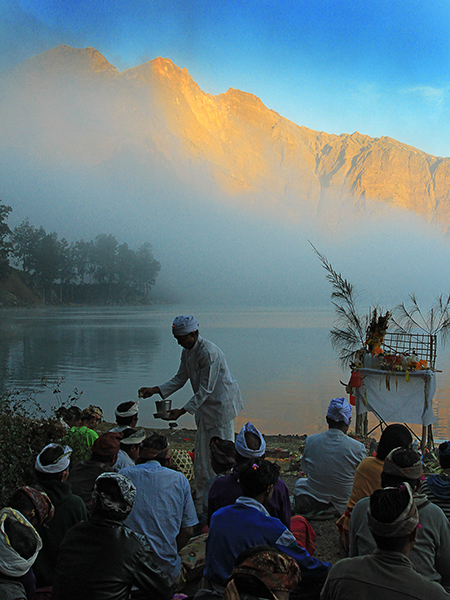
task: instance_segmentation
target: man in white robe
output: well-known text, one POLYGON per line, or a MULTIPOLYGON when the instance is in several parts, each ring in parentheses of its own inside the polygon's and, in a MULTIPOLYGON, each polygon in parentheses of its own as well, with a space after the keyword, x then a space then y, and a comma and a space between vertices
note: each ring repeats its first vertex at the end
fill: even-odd
POLYGON ((213 435, 228 440, 234 441, 234 419, 243 406, 241 395, 238 384, 229 370, 224 354, 216 345, 201 337, 198 330, 199 324, 193 316, 180 316, 175 318, 172 327, 173 334, 179 345, 183 348, 178 373, 169 381, 159 386, 139 388, 139 396, 145 398, 158 394, 164 399, 183 387, 189 379, 194 393, 184 407, 171 410, 168 420, 176 420, 187 412, 194 415, 197 428, 194 468, 197 496, 201 498, 205 482, 215 474, 211 467, 209 443, 213 435))

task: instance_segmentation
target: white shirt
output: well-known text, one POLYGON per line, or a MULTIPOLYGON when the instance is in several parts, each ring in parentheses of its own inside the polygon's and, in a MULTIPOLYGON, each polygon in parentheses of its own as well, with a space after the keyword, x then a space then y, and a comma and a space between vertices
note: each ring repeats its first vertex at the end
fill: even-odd
POLYGON ((345 511, 347 502, 352 490, 354 473, 361 460, 366 457, 366 450, 364 444, 348 436, 338 429, 330 429, 324 432, 307 437, 304 451, 301 461, 302 470, 308 475, 307 479, 302 478, 298 479, 294 488, 294 496, 305 494, 310 496, 321 502, 332 503, 341 514, 345 511))
POLYGON ((124 450, 120 449, 119 450, 116 462, 113 468, 117 472, 118 472, 122 469, 127 468, 125 467, 135 466, 135 462, 124 450))
POLYGON ((165 398, 184 386, 189 378, 194 394, 184 408, 189 413, 200 417, 207 430, 232 421, 243 407, 241 395, 238 384, 230 372, 223 352, 214 344, 199 336, 194 346, 190 350, 182 349, 179 371, 170 381, 158 386, 161 392, 162 397, 165 398))

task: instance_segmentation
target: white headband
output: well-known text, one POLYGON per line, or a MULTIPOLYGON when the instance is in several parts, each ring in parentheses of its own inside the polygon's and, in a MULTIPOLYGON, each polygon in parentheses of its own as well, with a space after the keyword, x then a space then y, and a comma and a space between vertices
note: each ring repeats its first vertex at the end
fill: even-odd
POLYGON ((46 449, 53 448, 62 447, 58 444, 51 443, 46 446, 37 457, 35 463, 35 469, 40 472, 45 473, 59 473, 65 470, 69 467, 70 461, 70 456, 72 452, 72 448, 68 446, 63 446, 63 454, 59 457, 57 461, 51 464, 47 465, 42 465, 40 458, 42 454, 46 449))
POLYGON ((127 411, 121 412, 117 409, 115 411, 115 416, 118 417, 129 417, 138 414, 139 410, 139 401, 136 401, 127 411))

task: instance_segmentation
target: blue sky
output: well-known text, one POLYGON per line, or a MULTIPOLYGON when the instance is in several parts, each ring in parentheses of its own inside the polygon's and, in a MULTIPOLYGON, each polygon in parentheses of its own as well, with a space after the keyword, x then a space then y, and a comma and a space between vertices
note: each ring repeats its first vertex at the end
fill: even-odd
POLYGON ((446 0, 427 2, 415 0, 350 0, 176 0, 0 0, 0 68, 4 69, 61 43, 79 47, 94 46, 120 71, 159 56, 170 58, 180 67, 186 67, 203 90, 212 94, 222 93, 231 87, 254 93, 269 107, 300 125, 336 134, 358 132, 375 137, 387 135, 435 155, 450 156, 449 82, 448 77, 450 58, 450 3, 446 0))

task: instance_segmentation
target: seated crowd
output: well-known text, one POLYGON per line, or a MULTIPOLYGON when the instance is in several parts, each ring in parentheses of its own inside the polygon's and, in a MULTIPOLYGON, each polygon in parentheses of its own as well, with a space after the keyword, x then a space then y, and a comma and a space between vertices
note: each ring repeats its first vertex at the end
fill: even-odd
POLYGON ((207 482, 199 503, 194 503, 191 456, 178 450, 175 463, 166 437, 137 429, 139 403, 125 401, 116 408, 117 427, 100 435, 95 431, 103 415, 99 407, 63 411, 58 415, 67 425, 60 443, 49 443, 35 459, 35 483, 17 489, 0 513, 0 598, 7 600, 113 600, 186 598, 185 591, 197 600, 307 599, 342 600, 353 598, 450 599, 450 483, 450 441, 439 445, 441 472, 422 483, 423 469, 420 454, 411 449, 412 435, 403 424, 388 425, 381 435, 376 455, 368 457, 364 444, 348 436, 352 409, 344 398, 332 399, 326 415, 327 431, 307 437, 301 464, 305 475, 296 481, 292 501, 277 465, 265 458, 266 442, 256 426, 246 423, 233 442, 215 437, 210 438, 211 463, 216 476, 207 482), (316 536, 309 520, 337 519, 336 539, 350 555, 333 566, 314 557, 316 536), (82 442, 84 457, 72 465, 73 452, 70 444, 82 442))

